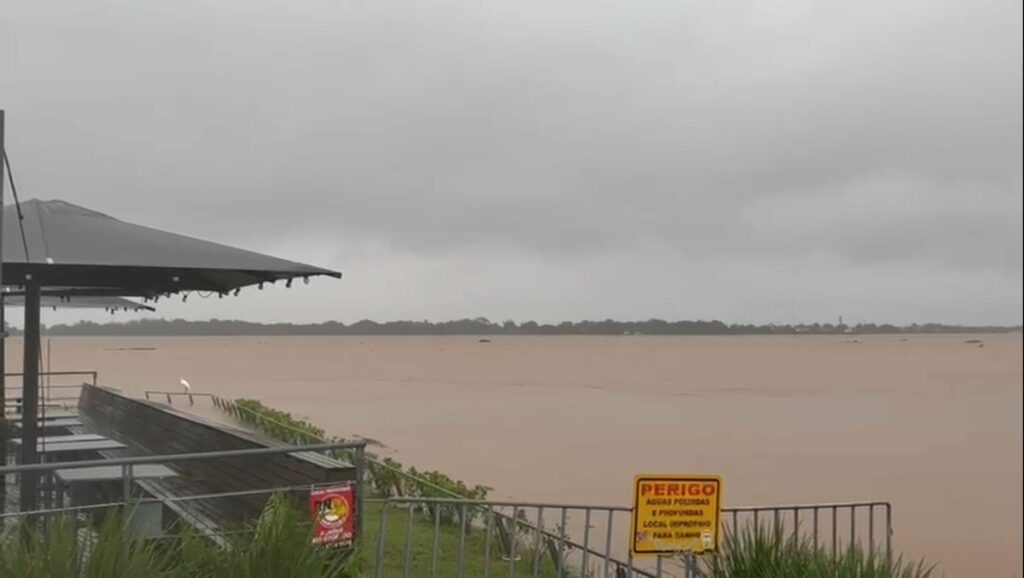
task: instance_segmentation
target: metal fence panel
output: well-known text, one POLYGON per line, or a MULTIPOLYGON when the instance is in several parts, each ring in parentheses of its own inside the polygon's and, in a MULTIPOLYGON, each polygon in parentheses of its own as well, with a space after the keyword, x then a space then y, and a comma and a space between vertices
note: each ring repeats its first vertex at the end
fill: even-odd
MULTIPOLYGON (((144 481, 134 480, 134 468, 148 464, 221 459, 242 455, 349 450, 355 454, 357 537, 369 562, 368 574, 377 578, 416 577, 605 578, 668 578, 700 576, 695 557, 682 553, 676 557, 631 558, 627 546, 631 512, 629 507, 500 501, 478 501, 450 498, 394 498, 367 499, 364 489, 364 442, 349 442, 187 454, 127 457, 110 459, 0 467, 0 475, 36 474, 45 476, 59 469, 114 465, 124 467, 122 492, 106 503, 76 508, 57 507, 38 511, 0 514, 0 522, 27 516, 74 515, 83 517, 127 504, 160 503, 170 508, 200 499, 212 504, 256 494, 310 491, 311 485, 232 491, 206 495, 156 498, 146 495, 144 481)), ((723 512, 724 543, 746 528, 767 531, 810 543, 826 552, 837 553, 854 545, 888 559, 892 554, 892 508, 888 502, 845 503, 726 508, 723 512)), ((224 528, 210 527, 210 535, 220 540, 226 539, 224 528)))
MULTIPOLYGON (((368 501, 368 511, 378 517, 372 563, 374 578, 406 577, 497 576, 543 578, 660 578, 701 576, 698 557, 684 552, 675 557, 648 557, 633 559, 627 550, 630 509, 625 507, 421 498, 393 498, 368 501)), ((744 528, 774 532, 788 539, 805 541, 831 553, 855 544, 879 555, 891 556, 891 506, 884 502, 849 503, 728 508, 723 511, 724 541, 744 528)))

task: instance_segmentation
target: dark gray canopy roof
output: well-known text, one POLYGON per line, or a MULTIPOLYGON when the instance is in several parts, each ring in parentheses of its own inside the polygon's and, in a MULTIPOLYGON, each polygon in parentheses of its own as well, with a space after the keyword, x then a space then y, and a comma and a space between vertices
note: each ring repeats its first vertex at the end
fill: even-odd
POLYGON ((87 293, 89 289, 114 289, 122 295, 149 295, 189 290, 225 292, 256 283, 321 275, 341 278, 341 273, 121 221, 110 216, 59 200, 30 200, 21 204, 28 252, 26 256, 15 208, 10 205, 4 208, 3 253, 3 282, 8 285, 23 285, 28 274, 44 288, 74 288, 75 293, 87 293))

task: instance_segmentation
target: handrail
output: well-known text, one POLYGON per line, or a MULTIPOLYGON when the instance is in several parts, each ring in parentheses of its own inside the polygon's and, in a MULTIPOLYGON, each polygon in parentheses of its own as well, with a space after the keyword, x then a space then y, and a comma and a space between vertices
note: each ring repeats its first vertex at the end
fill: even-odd
MULTIPOLYGON (((10 466, 0 466, 0 478, 12 473, 36 475, 40 472, 50 472, 60 469, 75 469, 99 466, 122 466, 124 502, 129 502, 131 494, 132 472, 134 466, 157 463, 161 464, 179 462, 281 454, 291 455, 328 450, 354 450, 355 486, 357 505, 357 511, 362 512, 365 497, 364 472, 364 463, 366 440, 357 440, 299 446, 256 447, 244 449, 157 455, 120 457, 116 458, 30 464, 22 464, 10 466)), ((362 526, 362 515, 356 519, 357 534, 361 534, 362 526)))
MULTIPOLYGON (((61 385, 53 385, 41 386, 45 389, 68 389, 81 388, 84 384, 77 384, 73 385, 63 384, 61 385)), ((5 391, 9 390, 14 391, 20 391, 23 389, 19 386, 5 386, 5 391)))
MULTIPOLYGON (((149 497, 141 497, 133 500, 133 504, 184 502, 222 498, 268 494, 272 494, 281 492, 306 491, 319 488, 327 488, 338 484, 338 482, 317 482, 319 483, 285 486, 279 486, 260 489, 227 491, 198 494, 165 496, 157 498, 149 497)), ((22 517, 32 515, 44 515, 86 511, 123 506, 125 502, 118 501, 72 506, 66 506, 28 511, 0 512, 0 519, 22 517)))
POLYGON ((172 404, 172 397, 185 396, 189 398, 189 404, 194 406, 194 397, 205 397, 214 400, 218 398, 215 394, 198 392, 200 393, 174 391, 156 390, 145 390, 144 395, 146 400, 150 400, 150 395, 159 395, 166 396, 167 402, 168 404, 172 404))
POLYGON ((764 506, 743 506, 723 508, 724 511, 743 513, 761 512, 777 510, 782 511, 791 511, 797 509, 831 508, 876 507, 891 507, 891 502, 885 501, 855 501, 853 502, 817 503, 764 506))
MULTIPOLYGON (((41 371, 38 373, 39 377, 52 376, 72 376, 76 375, 83 376, 91 376, 91 385, 95 386, 98 382, 98 371, 41 371)), ((4 377, 24 377, 24 372, 5 372, 4 377)), ((4 389, 12 389, 10 388, 20 389, 20 386, 8 386, 4 389)), ((78 384, 73 386, 48 386, 51 387, 79 387, 78 384)))
MULTIPOLYGON (((529 505, 527 506, 549 509, 567 508, 572 509, 602 509, 620 512, 632 512, 632 506, 615 506, 605 505, 529 502, 510 500, 480 500, 432 497, 390 497, 384 498, 370 499, 374 501, 398 503, 433 503, 484 507, 491 506, 508 507, 529 505)), ((729 513, 735 512, 740 513, 758 511, 792 511, 793 509, 870 507, 868 506, 882 507, 891 506, 891 502, 883 501, 864 501, 858 502, 817 503, 793 505, 747 506, 731 507, 723 507, 721 511, 729 513)))
POLYGON ((62 462, 0 466, 0 475, 29 472, 50 471, 58 469, 74 469, 98 466, 136 465, 230 458, 278 454, 284 453, 290 454, 340 449, 350 449, 357 450, 366 446, 365 440, 295 446, 247 448, 245 449, 142 456, 133 456, 105 459, 98 459, 62 462))
MULTIPOLYGON (((401 505, 433 504, 440 505, 458 506, 464 517, 466 508, 479 508, 501 520, 505 520, 546 538, 558 540, 562 549, 569 547, 604 560, 619 567, 628 567, 632 576, 640 576, 644 578, 657 578, 662 575, 659 569, 658 574, 636 567, 632 557, 626 560, 612 555, 610 551, 602 552, 593 548, 587 543, 580 543, 566 536, 564 527, 556 533, 530 521, 518 518, 496 509, 513 507, 513 511, 525 508, 534 508, 540 510, 562 510, 563 514, 569 510, 596 511, 617 512, 630 512, 631 508, 627 507, 590 505, 562 504, 539 502, 524 502, 501 500, 494 501, 484 500, 464 500, 445 498, 414 498, 392 497, 384 499, 368 499, 369 502, 378 502, 383 504, 379 536, 384 536, 384 526, 386 522, 387 507, 392 504, 401 505)), ((382 556, 383 538, 379 538, 378 547, 378 562, 382 556)), ((382 576, 381 568, 378 564, 376 576, 382 576)), ((564 563, 558 561, 560 575, 564 563)), ((561 550, 558 555, 563 555, 561 550)))
MULTIPOLYGON (((795 536, 800 530, 800 522, 797 512, 813 511, 813 541, 815 549, 819 547, 819 522, 818 513, 831 511, 832 517, 828 526, 831 531, 831 547, 834 554, 839 544, 837 512, 849 512, 850 541, 856 540, 856 514, 858 510, 868 512, 868 524, 867 533, 870 551, 874 552, 876 531, 875 510, 879 508, 884 516, 884 532, 881 536, 885 559, 892 560, 892 503, 887 501, 855 501, 845 502, 755 506, 725 507, 721 509, 723 526, 727 517, 732 519, 733 532, 737 530, 739 514, 753 514, 752 520, 755 528, 759 525, 758 514, 768 512, 774 514, 774 524, 778 527, 780 514, 795 513, 791 525, 795 536)), ((485 509, 508 520, 513 517, 494 508, 499 507, 526 507, 557 510, 604 510, 609 512, 630 513, 633 509, 628 506, 599 506, 584 504, 556 504, 539 502, 535 503, 497 500, 475 500, 423 497, 390 497, 378 500, 387 504, 433 504, 439 506, 485 509)), ((572 540, 566 540, 524 520, 514 519, 516 523, 573 544, 572 540)))

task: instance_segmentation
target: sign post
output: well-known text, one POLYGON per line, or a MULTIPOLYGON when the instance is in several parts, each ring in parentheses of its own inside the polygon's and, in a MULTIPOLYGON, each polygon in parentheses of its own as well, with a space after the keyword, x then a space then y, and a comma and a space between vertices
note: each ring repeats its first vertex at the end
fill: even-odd
POLYGON ((707 475, 669 475, 644 474, 636 476, 634 483, 632 516, 630 538, 630 551, 634 556, 651 555, 676 555, 688 557, 697 554, 716 551, 719 545, 722 480, 719 476, 707 475))
POLYGON ((314 532, 312 542, 314 546, 328 548, 352 545, 354 540, 354 488, 350 485, 343 485, 311 490, 310 495, 310 509, 314 527, 314 532))

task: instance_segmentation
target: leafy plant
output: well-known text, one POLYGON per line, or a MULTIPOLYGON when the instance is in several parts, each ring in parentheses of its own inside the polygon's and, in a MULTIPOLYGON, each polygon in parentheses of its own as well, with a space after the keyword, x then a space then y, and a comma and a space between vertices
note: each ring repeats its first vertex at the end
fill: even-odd
POLYGON ((40 524, 21 521, 0 535, 0 578, 278 578, 296 576, 307 578, 355 578, 360 560, 349 551, 317 549, 311 544, 312 528, 308 519, 287 495, 274 495, 258 520, 249 530, 231 536, 227 547, 221 547, 198 535, 191 527, 182 525, 163 538, 143 540, 133 535, 127 512, 120 510, 108 512, 99 528, 93 528, 84 520, 67 513, 53 517, 40 524))
POLYGON ((224 550, 216 550, 191 530, 184 533, 180 542, 175 578, 277 578, 285 576, 300 576, 304 578, 341 578, 351 576, 356 562, 349 552, 311 547, 312 530, 308 520, 287 495, 279 494, 272 497, 251 532, 235 536, 224 550))
POLYGON ((890 560, 883 554, 873 551, 866 551, 859 545, 853 545, 839 550, 834 554, 813 544, 809 538, 797 538, 776 528, 755 527, 749 526, 727 536, 719 553, 703 558, 704 574, 710 578, 930 578, 935 567, 926 565, 924 561, 909 564, 900 556, 890 560))
POLYGON ((97 531, 79 534, 74 516, 64 515, 49 519, 39 526, 23 523, 12 526, 0 539, 0 577, 44 578, 102 578, 113 576, 128 578, 149 578, 155 575, 153 570, 166 567, 167 561, 154 544, 136 540, 131 536, 127 516, 118 514, 108 516, 97 531), (90 536, 90 540, 82 540, 83 536, 90 536))

